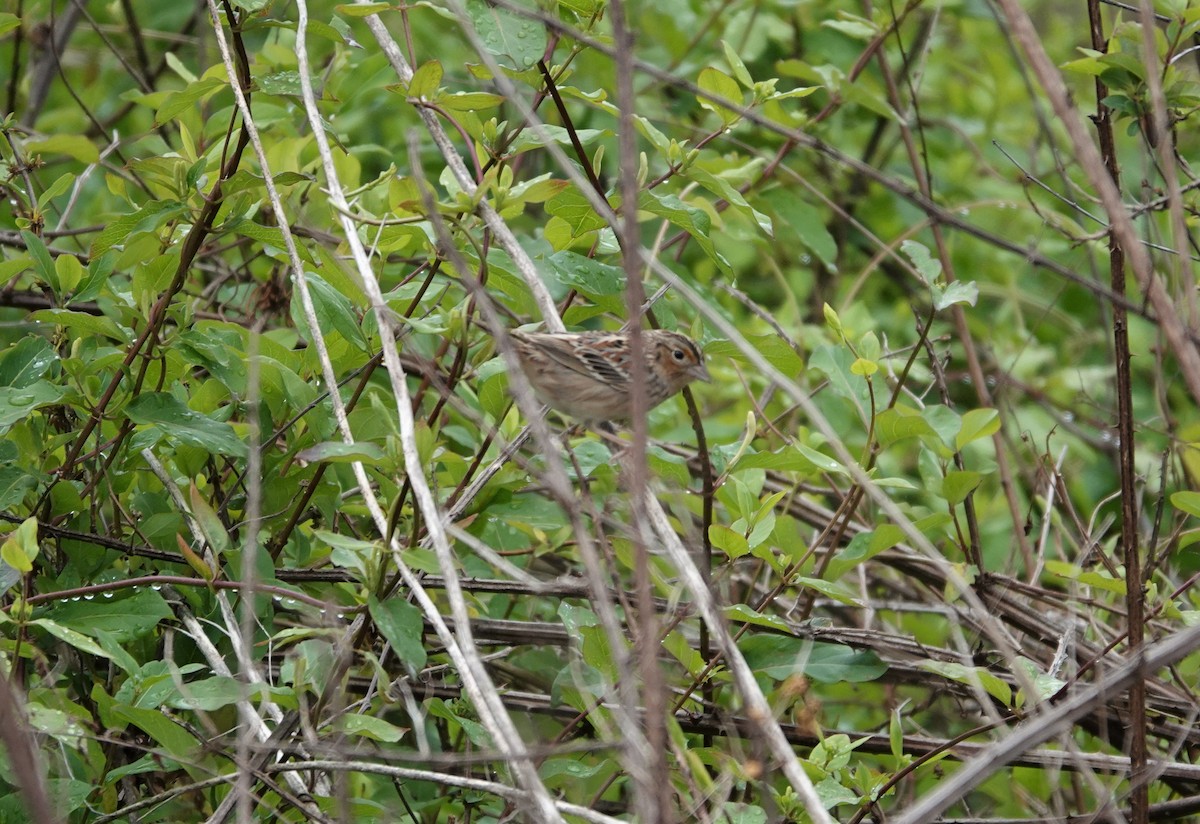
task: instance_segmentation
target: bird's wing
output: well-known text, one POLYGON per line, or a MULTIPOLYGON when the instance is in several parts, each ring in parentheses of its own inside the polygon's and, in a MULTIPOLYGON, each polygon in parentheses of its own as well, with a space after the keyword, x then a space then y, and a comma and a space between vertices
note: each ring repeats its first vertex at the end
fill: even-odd
POLYGON ((599 352, 592 350, 582 350, 578 353, 581 361, 585 364, 587 369, 592 376, 612 386, 618 390, 623 390, 627 387, 629 382, 628 369, 621 369, 609 359, 599 352))
POLYGON ((621 369, 622 364, 627 367, 627 356, 623 356, 622 341, 619 336, 578 334, 560 334, 512 332, 513 337, 523 341, 540 355, 569 370, 583 376, 611 386, 618 391, 624 391, 628 384, 628 371, 621 369), (614 363, 612 357, 606 357, 605 353, 616 354, 618 363, 614 363), (581 346, 581 340, 587 343, 581 346))

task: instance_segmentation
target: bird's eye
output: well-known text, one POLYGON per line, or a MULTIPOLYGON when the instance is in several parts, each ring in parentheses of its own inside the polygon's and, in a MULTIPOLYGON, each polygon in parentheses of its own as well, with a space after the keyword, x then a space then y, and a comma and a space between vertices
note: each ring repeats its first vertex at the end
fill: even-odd
POLYGON ((686 353, 681 349, 675 348, 672 353, 673 358, 678 362, 684 362, 686 359, 686 353))

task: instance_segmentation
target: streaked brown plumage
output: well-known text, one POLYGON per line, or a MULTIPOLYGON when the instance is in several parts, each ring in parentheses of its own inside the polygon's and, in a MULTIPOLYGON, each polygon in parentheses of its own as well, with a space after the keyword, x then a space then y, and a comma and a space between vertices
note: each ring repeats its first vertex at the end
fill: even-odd
MULTIPOLYGON (((628 421, 631 415, 631 367, 629 334, 607 332, 553 333, 514 332, 510 333, 523 370, 538 399, 555 409, 583 422, 628 421)), ((645 357, 647 382, 646 401, 648 409, 657 406, 694 380, 710 381, 701 351, 693 341, 681 334, 660 330, 642 331, 642 344, 645 357)))

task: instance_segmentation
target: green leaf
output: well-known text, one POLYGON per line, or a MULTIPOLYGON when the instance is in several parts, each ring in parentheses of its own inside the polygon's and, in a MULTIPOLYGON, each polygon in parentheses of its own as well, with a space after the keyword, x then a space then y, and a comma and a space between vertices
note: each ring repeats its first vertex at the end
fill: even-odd
POLYGON ((517 154, 534 149, 539 149, 551 142, 564 146, 573 146, 572 134, 585 147, 613 134, 612 130, 602 129, 580 129, 570 132, 565 128, 549 125, 543 125, 537 132, 530 130, 524 130, 518 135, 509 148, 510 154, 517 154))
POLYGON ((935 286, 933 290, 934 294, 934 306, 937 311, 941 311, 953 305, 960 304, 971 306, 975 306, 977 302, 979 293, 978 287, 975 282, 956 281, 945 286, 935 286))
POLYGON ((18 254, 11 258, 6 260, 0 260, 0 280, 6 281, 34 267, 34 259, 28 254, 18 254))
POLYGON ((83 278, 68 304, 90 301, 99 295, 105 285, 115 266, 116 256, 115 252, 111 250, 90 261, 87 268, 87 274, 83 278))
POLYGON ((467 0, 467 13, 486 50, 498 58, 508 58, 514 68, 524 69, 536 63, 545 53, 547 42, 546 30, 541 23, 531 18, 514 14, 498 6, 492 5, 483 0, 467 0))
POLYGON ((43 139, 27 141, 26 148, 30 154, 61 154, 66 155, 86 164, 93 164, 98 162, 100 158, 99 150, 88 138, 80 134, 58 134, 43 139))
POLYGON ((26 336, 0 354, 0 387, 11 387, 17 389, 28 387, 42 377, 51 366, 58 361, 58 355, 46 338, 35 336, 26 336))
POLYGON ((1103 72, 1105 67, 1103 62, 1098 58, 1098 54, 1092 50, 1088 49, 1080 49, 1081 52, 1090 55, 1088 57, 1066 62, 1061 64, 1060 68, 1065 71, 1073 72, 1089 76, 1098 76, 1103 72))
POLYGON ((302 93, 302 86, 299 73, 292 70, 285 70, 267 74, 259 77, 258 82, 263 91, 269 94, 284 97, 290 96, 299 97, 302 93))
MULTIPOLYGON (((155 155, 151 154, 131 161, 129 165, 130 169, 161 195, 169 195, 178 198, 185 198, 189 192, 190 185, 188 181, 197 165, 178 155, 155 155)), ((163 247, 161 238, 155 238, 154 242, 161 249, 163 247)))
MULTIPOLYGON (((189 363, 210 373, 233 394, 244 394, 246 390, 246 364, 248 357, 240 334, 217 326, 193 326, 180 334, 176 341, 174 350, 189 363)), ((260 363, 264 376, 268 368, 260 363)))
POLYGON ((436 96, 443 77, 443 71, 441 63, 436 60, 431 60, 422 64, 414 73, 408 87, 408 93, 409 97, 431 100, 436 96))
MULTIPOLYGON (((79 820, 69 814, 84 806, 95 787, 90 782, 64 778, 44 778, 44 786, 46 797, 54 814, 49 820, 58 821, 68 821, 79 820)), ((40 734, 56 738, 61 745, 67 741, 77 741, 80 734, 80 726, 76 718, 62 711, 31 702, 28 707, 30 725, 40 734)), ((16 791, 0 796, 0 822, 7 824, 24 824, 33 820, 29 814, 23 792, 16 791)))
POLYGON ((67 191, 78 179, 77 175, 69 173, 65 173, 57 178, 40 196, 40 203, 45 204, 67 191))
MULTIPOLYGON (((710 66, 701 70, 697 80, 698 87, 705 92, 718 98, 726 100, 735 105, 741 106, 743 97, 741 88, 733 78, 721 71, 710 66)), ((699 99, 700 106, 719 115, 725 126, 729 127, 741 119, 741 113, 702 95, 699 99)))
POLYGON ((335 7, 338 13, 350 17, 363 17, 391 10, 394 8, 394 4, 389 2, 371 3, 355 4, 351 3, 345 4, 340 4, 335 7))
POLYGON ((942 442, 948 444, 953 442, 962 427, 962 419, 958 414, 948 407, 940 404, 932 404, 925 407, 921 412, 922 418, 927 421, 942 442))
POLYGON ((802 674, 825 683, 852 682, 866 682, 875 680, 887 670, 887 666, 872 652, 858 652, 847 646, 771 635, 758 635, 743 639, 738 645, 754 672, 781 682, 794 675, 802 674))
MULTIPOLYGON (((548 258, 548 262, 552 265, 555 276, 562 284, 578 290, 590 298, 597 299, 622 295, 625 285, 625 272, 617 267, 601 263, 573 252, 564 250, 556 253, 548 258)), ((620 311, 621 305, 611 307, 613 311, 620 311)), ((623 300, 612 303, 623 304, 623 300)))
POLYGON ((861 801, 858 793, 842 784, 838 779, 831 775, 814 784, 814 789, 822 805, 827 809, 840 805, 856 805, 861 801))
POLYGON ((763 199, 776 216, 774 223, 776 235, 782 240, 797 240, 814 255, 830 272, 837 272, 837 247, 835 239, 826 227, 825 218, 820 210, 797 196, 794 190, 777 189, 766 194, 763 199))
POLYGON ((835 309, 827 303, 823 303, 823 316, 826 323, 831 329, 840 336, 843 335, 843 327, 839 316, 835 309))
POLYGON ((427 710, 431 716, 451 722, 450 729, 457 731, 459 727, 473 745, 482 748, 489 749, 494 746, 493 742, 487 728, 475 720, 456 713, 443 699, 435 698, 428 702, 427 710))
POLYGON ((700 209, 688 206, 675 195, 661 195, 644 190, 639 193, 638 208, 664 218, 688 232, 706 254, 724 274, 734 276, 733 270, 728 262, 716 249, 710 236, 711 230, 711 220, 706 212, 700 209))
POLYGON ((176 74, 186 82, 190 83, 195 81, 196 77, 178 56, 174 51, 168 51, 165 56, 165 61, 167 65, 176 74))
POLYGON ((1123 597, 1127 594, 1127 584, 1124 580, 1112 577, 1107 571, 1086 571, 1080 573, 1075 579, 1078 583, 1098 589, 1110 592, 1123 597))
POLYGON ((822 26, 838 31, 850 38, 863 41, 869 41, 878 34, 878 27, 872 20, 843 12, 838 12, 842 19, 832 20, 826 20, 821 23, 822 26))
POLYGON ((481 365, 478 371, 477 395, 481 409, 495 420, 507 409, 511 401, 511 395, 508 390, 508 378, 502 361, 494 359, 486 364, 481 365))
POLYGON ((292 186, 298 184, 309 184, 315 182, 315 177, 311 175, 292 171, 286 171, 274 174, 272 178, 273 182, 278 186, 292 186))
POLYGON ((93 241, 89 251, 89 259, 95 259, 110 249, 126 241, 131 235, 155 229, 185 212, 185 207, 176 201, 166 200, 154 200, 136 211, 109 221, 93 241))
POLYGON ((786 632, 790 632, 791 628, 786 621, 777 617, 759 612, 744 604, 736 604, 725 608, 724 612, 729 622, 740 622, 765 627, 769 629, 786 632))
POLYGON ((905 478, 895 477, 876 477, 875 482, 879 487, 916 491, 923 489, 919 485, 905 478))
POLYGON ((753 79, 740 56, 734 50, 727 41, 723 40, 720 42, 725 58, 738 82, 747 88, 752 87, 754 83, 753 79))
POLYGON ((191 83, 182 90, 168 95, 164 102, 159 106, 155 116, 155 125, 161 125, 171 121, 178 114, 187 109, 193 108, 219 90, 227 86, 227 82, 221 77, 204 77, 191 83))
POLYGON ((104 774, 105 786, 113 786, 128 776, 133 776, 151 773, 173 772, 182 769, 182 765, 177 761, 163 756, 157 753, 153 753, 142 757, 131 763, 108 770, 104 774))
MULTIPOLYGON (((254 239, 274 250, 279 250, 281 254, 286 247, 282 230, 274 226, 265 226, 252 220, 243 219, 234 221, 222 227, 223 231, 254 239)), ((297 244, 297 252, 302 261, 313 264, 314 260, 307 247, 301 244, 297 244)))
POLYGON ((128 343, 130 339, 129 330, 119 326, 111 318, 63 309, 46 309, 31 313, 29 317, 34 320, 45 323, 51 323, 78 333, 80 337, 95 336, 106 337, 119 343, 128 343))
POLYGON ((38 477, 16 466, 0 464, 0 510, 13 511, 22 503, 30 490, 36 488, 38 484, 38 477))
POLYGON ((120 644, 118 640, 114 635, 99 627, 91 627, 90 632, 98 641, 100 646, 109 656, 112 661, 129 675, 137 675, 142 667, 120 644))
POLYGON ((88 654, 106 658, 111 658, 110 654, 87 636, 67 627, 60 625, 53 621, 46 619, 35 619, 28 622, 29 625, 40 627, 69 645, 88 654))
POLYGON ((572 635, 576 634, 586 627, 598 626, 599 620, 595 613, 585 606, 578 606, 567 601, 560 601, 557 613, 565 629, 572 635))
POLYGON ((384 720, 371 715, 359 713, 351 713, 340 716, 334 726, 339 731, 346 734, 359 736, 370 739, 390 743, 398 742, 410 729, 399 727, 384 720))
POLYGON ((750 550, 750 546, 746 537, 727 526, 719 524, 712 524, 709 528, 709 539, 714 547, 724 552, 731 559, 736 559, 748 554, 750 550))
POLYGON ((171 618, 173 613, 160 593, 147 587, 137 587, 121 593, 103 593, 90 600, 61 601, 46 610, 46 617, 61 626, 66 627, 85 635, 94 635, 102 631, 119 643, 126 643, 150 635, 160 622, 171 618))
POLYGON ((874 331, 869 331, 860 338, 858 345, 858 357, 873 361, 878 360, 882 354, 882 348, 877 336, 874 331))
POLYGON ((962 503, 980 484, 982 480, 981 472, 958 470, 952 470, 946 473, 942 483, 942 495, 952 507, 962 503))
POLYGON ((372 595, 368 600, 368 605, 372 618, 399 657, 403 661, 415 672, 419 671, 425 666, 426 654, 423 636, 424 632, 422 613, 419 609, 401 598, 391 598, 385 601, 380 601, 372 595))
POLYGON ((270 691, 265 683, 245 684, 233 677, 225 676, 215 676, 210 678, 188 682, 174 692, 164 703, 173 708, 211 712, 236 703, 241 700, 259 701, 270 691))
POLYGON ((923 436, 937 437, 937 433, 924 418, 920 417, 920 412, 905 407, 897 406, 880 412, 876 419, 875 431, 881 447, 886 448, 902 440, 923 436))
MULTIPOLYGON (((773 510, 757 513, 755 522, 747 537, 747 542, 752 549, 759 550, 756 555, 765 559, 770 560, 774 555, 774 549, 765 543, 775 529, 777 517, 773 510)), ((771 498, 777 501, 785 493, 779 493, 771 498)))
POLYGON ((32 517, 22 522, 4 541, 0 548, 0 559, 21 573, 27 573, 32 571, 32 562, 38 554, 39 546, 37 538, 38 532, 38 523, 36 518, 32 517))
POLYGON ((797 472, 807 476, 818 474, 818 468, 815 464, 797 450, 794 446, 784 446, 777 452, 745 453, 730 470, 737 471, 744 469, 765 469, 779 471, 797 472))
POLYGON ((904 736, 903 721, 901 713, 902 706, 897 706, 892 709, 889 722, 889 742, 891 753, 896 762, 896 769, 907 764, 904 753, 904 736))
POLYGON ((738 189, 727 180, 711 173, 697 164, 691 164, 683 173, 684 177, 694 181, 726 201, 734 208, 742 212, 751 218, 768 237, 774 236, 774 227, 771 218, 765 214, 754 209, 738 189))
POLYGON ((844 475, 847 474, 845 468, 836 460, 805 445, 797 443, 795 446, 798 452, 817 467, 822 470, 827 472, 844 475))
POLYGON ((206 582, 211 583, 215 578, 215 573, 211 565, 193 549, 187 540, 181 534, 176 533, 176 539, 177 547, 190 567, 206 582))
MULTIPOLYGON (((802 358, 788 342, 775 335, 745 335, 746 341, 773 366, 781 371, 784 375, 798 379, 803 372, 805 364, 802 358)), ((714 357, 730 357, 745 363, 750 363, 749 359, 733 341, 717 340, 706 346, 705 350, 708 355, 714 357)))
POLYGON ((771 819, 762 807, 749 803, 726 800, 722 802, 716 819, 727 824, 767 824, 771 819))
MULTIPOLYGON (((1033 683, 1035 692, 1039 699, 1043 701, 1051 699, 1054 695, 1061 691, 1067 682, 1048 674, 1036 662, 1019 655, 1014 662, 1014 669, 1019 669, 1023 671, 1027 679, 1033 683)), ((1025 698, 1023 690, 1018 692, 1017 702, 1018 706, 1025 704, 1025 698)))
MULTIPOLYGON (((90 782, 64 778, 46 778, 46 794, 53 808, 63 813, 69 813, 84 806, 95 787, 90 782)), ((72 731, 70 735, 74 738, 76 733, 72 731)))
POLYGON ((378 445, 368 442, 357 442, 348 444, 340 441, 318 443, 300 451, 296 455, 296 459, 309 462, 350 463, 358 461, 370 464, 383 460, 385 453, 378 445))
POLYGON ((840 85, 839 90, 846 103, 858 105, 881 117, 897 123, 902 121, 901 116, 892 108, 881 94, 868 86, 858 83, 840 85))
POLYGON ((869 377, 879 370, 878 364, 873 361, 861 358, 856 358, 850 366, 850 370, 852 374, 864 377, 869 377))
POLYGON ((65 296, 72 293, 83 278, 84 269, 78 258, 69 254, 62 254, 55 261, 56 280, 58 284, 59 295, 65 296))
POLYGON ((439 105, 446 110, 462 112, 475 112, 487 109, 496 108, 507 101, 503 96, 485 92, 458 92, 451 94, 442 94, 438 99, 439 105))
POLYGON ((834 581, 797 576, 793 581, 797 584, 812 589, 840 603, 851 606, 864 607, 864 603, 843 585, 834 581))
POLYGON ((371 582, 377 574, 376 568, 381 549, 377 543, 319 529, 313 531, 313 537, 331 548, 330 558, 335 566, 357 572, 359 579, 365 583, 371 582))
POLYGON ((588 18, 593 16, 604 4, 604 0, 558 0, 558 5, 563 8, 569 9, 582 18, 588 18))
POLYGON ((200 743, 181 726, 156 709, 149 709, 130 706, 116 706, 112 711, 116 717, 133 724, 145 732, 169 754, 184 761, 191 761, 199 750, 200 743))
POLYGON ((677 659, 685 668, 690 675, 696 675, 703 671, 706 662, 693 647, 691 641, 682 633, 674 631, 668 633, 662 644, 663 648, 677 659))
POLYGON ((57 294, 61 292, 59 285, 58 276, 54 261, 42 239, 30 231, 22 230, 20 235, 34 263, 34 269, 42 281, 51 287, 57 294))
MULTIPOLYGON (((587 441, 573 447, 579 472, 584 477, 591 477, 598 467, 610 467, 613 463, 613 455, 607 446, 598 441, 587 441)), ((652 446, 647 455, 648 464, 656 476, 660 475, 656 470, 667 463, 660 455, 656 455, 652 446)), ((573 464, 566 469, 571 477, 577 477, 576 468, 573 464)), ((686 477, 682 484, 687 485, 686 477)))
POLYGON ((568 779, 581 780, 607 773, 610 768, 599 759, 592 763, 582 763, 571 758, 549 758, 543 762, 538 772, 540 777, 547 780, 558 775, 568 779))
POLYGON ((28 418, 31 413, 37 409, 58 403, 69 393, 66 387, 54 385, 46 381, 39 381, 29 386, 21 387, 0 387, 0 434, 4 434, 15 424, 28 418))
POLYGON ((953 681, 981 688, 1005 707, 1012 706, 1012 691, 1010 685, 983 667, 969 667, 952 662, 932 661, 924 661, 919 664, 921 669, 936 674, 953 681))
POLYGON ((578 645, 583 661, 610 683, 616 680, 619 676, 615 663, 616 656, 607 636, 600 627, 596 626, 582 627, 578 632, 578 645))
POLYGON ((208 545, 218 557, 227 552, 231 545, 231 539, 228 532, 217 513, 213 508, 202 496, 197 486, 193 483, 189 488, 189 501, 192 515, 199 527, 200 531, 208 545))
POLYGON ((960 450, 966 445, 976 440, 989 437, 1000 429, 1001 425, 999 414, 997 410, 984 408, 970 410, 963 415, 961 428, 956 437, 955 441, 956 449, 960 450))
POLYGON ((906 240, 901 243, 900 249, 910 260, 913 266, 927 284, 932 285, 942 276, 942 266, 940 261, 934 258, 926 246, 916 241, 906 240))
POLYGON ((0 36, 1 36, 21 26, 20 18, 13 14, 9 13, 0 13, 0 36))
MULTIPOLYGON (((319 276, 312 273, 306 273, 305 277, 308 284, 314 310, 320 329, 327 334, 332 331, 337 331, 343 338, 361 351, 368 352, 370 348, 362 332, 360 321, 349 299, 319 276)), ((293 316, 299 329, 308 329, 304 322, 298 289, 293 296, 293 316)))
POLYGON ((545 206, 547 213, 564 221, 570 228, 573 237, 579 237, 587 233, 604 228, 607 224, 579 190, 572 187, 563 190, 546 201, 545 206))
POLYGON ((1190 516, 1200 518, 1200 492, 1188 491, 1181 491, 1170 494, 1170 501, 1173 506, 1180 511, 1190 516))
POLYGON ((247 447, 229 424, 214 420, 204 415, 193 411, 173 396, 163 393, 144 393, 133 400, 125 407, 125 414, 136 424, 154 426, 170 437, 186 445, 197 447, 209 453, 229 455, 243 458, 247 456, 247 447))

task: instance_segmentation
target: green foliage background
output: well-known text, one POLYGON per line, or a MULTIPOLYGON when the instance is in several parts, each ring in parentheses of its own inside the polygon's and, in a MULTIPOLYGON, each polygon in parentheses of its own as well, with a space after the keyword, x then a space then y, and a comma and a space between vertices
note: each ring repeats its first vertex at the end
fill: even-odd
MULTIPOLYGON (((962 734, 984 750, 1063 688, 1082 688, 1125 658, 1130 595, 1144 588, 1149 643, 1194 625, 1197 403, 1184 350, 1195 350, 1196 34, 1200 11, 1189 2, 1159 2, 1150 56, 1136 11, 1103 9, 1107 54, 1092 50, 1086 5, 1033 4, 1035 32, 1085 118, 1097 113, 1097 79, 1114 122, 1124 199, 1184 331, 1179 345, 1131 271, 1125 298, 1112 291, 1106 215, 1085 158, 1054 112, 1006 6, 973 1, 895 5, 697 0, 629 4, 637 156, 622 158, 613 11, 599 0, 523 3, 307 4, 310 82, 349 212, 339 211, 305 111, 297 52, 298 7, 247 0, 213 8, 234 69, 230 78, 207 5, 139 2, 75 5, 29 0, 0 14, 4 112, 0 263, 0 484, 5 594, 0 649, 14 723, 0 770, 0 816, 37 818, 37 795, 70 821, 199 820, 229 813, 247 707, 263 713, 272 755, 329 760, 303 774, 311 799, 250 770, 251 818, 454 821, 536 816, 511 787, 529 790, 430 621, 453 612, 447 576, 461 577, 477 649, 549 796, 574 805, 566 819, 799 821, 815 813, 754 724, 770 723, 792 743, 821 806, 843 822, 906 810, 973 752, 946 743, 962 734), (622 457, 593 432, 504 452, 524 428, 478 283, 509 328, 545 320, 520 256, 527 255, 569 329, 618 329, 627 317, 627 272, 616 235, 585 195, 587 168, 614 209, 622 160, 635 167, 643 253, 674 276, 644 271, 654 324, 694 336, 715 378, 650 413, 649 482, 677 537, 703 570, 774 719, 755 718, 659 531, 640 546, 622 457), (378 315, 339 220, 348 214, 394 323, 415 426, 406 428, 382 357, 378 315), (660 797, 637 782, 647 763, 623 743, 618 705, 632 696, 666 737, 654 761, 660 797), (1121 510, 1116 327, 1128 327, 1134 500, 1121 510), (586 578, 580 525, 600 548, 601 575, 625 636, 617 651, 586 578), (417 501, 415 472, 431 486, 457 562, 448 570, 417 501), (1143 580, 1131 588, 1120 526, 1132 511, 1143 580), (376 12, 416 75, 399 74, 367 21, 376 12), (318 329, 310 329, 284 229, 293 237, 318 329), (265 169, 236 106, 233 82, 246 90, 265 169), (323 368, 337 380, 352 438, 341 436, 323 368), (565 500, 545 474, 569 450, 570 493, 565 500), (646 571, 657 614, 635 609, 639 568, 646 571), (466 191, 447 163, 449 144, 479 187, 466 191), (423 579, 428 603, 399 580, 398 560, 423 579), (519 250, 488 226, 481 203, 509 226, 519 250), (650 644, 658 673, 632 654, 650 644)), ((1106 695, 1062 737, 999 768, 951 809, 1011 817, 1130 805, 1128 701, 1106 695), (1049 767, 1047 748, 1093 755, 1049 767)), ((1149 787, 1150 804, 1195 796, 1195 654, 1146 677, 1149 751, 1172 768, 1149 787)))

